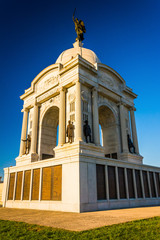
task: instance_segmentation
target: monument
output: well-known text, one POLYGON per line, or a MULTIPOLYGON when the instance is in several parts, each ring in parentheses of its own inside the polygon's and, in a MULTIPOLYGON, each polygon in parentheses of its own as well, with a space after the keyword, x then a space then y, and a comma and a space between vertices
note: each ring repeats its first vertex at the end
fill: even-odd
POLYGON ((160 204, 160 168, 149 166, 143 164, 143 157, 140 155, 139 150, 134 112, 135 112, 134 99, 138 96, 126 84, 124 80, 115 70, 100 62, 100 61, 94 52, 83 47, 82 40, 84 39, 85 27, 83 21, 73 18, 77 35, 76 41, 71 48, 61 53, 56 62, 39 73, 31 83, 31 87, 20 97, 24 102, 23 109, 23 118, 20 149, 19 155, 16 159, 16 166, 4 168, 3 207, 14 208, 26 208, 76 212, 81 212, 118 208, 154 205, 160 204))

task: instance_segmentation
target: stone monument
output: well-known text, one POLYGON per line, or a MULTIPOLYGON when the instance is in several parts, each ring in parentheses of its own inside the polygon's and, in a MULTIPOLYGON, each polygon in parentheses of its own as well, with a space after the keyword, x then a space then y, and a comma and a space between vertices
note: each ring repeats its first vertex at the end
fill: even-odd
POLYGON ((72 48, 68 49, 61 53, 56 62, 39 73, 33 80, 29 89, 25 90, 24 94, 20 97, 24 102, 22 111, 23 117, 21 139, 19 156, 16 159, 16 166, 4 168, 3 206, 11 208, 25 208, 77 212, 91 211, 107 209, 153 205, 160 204, 160 168, 144 165, 139 150, 135 118, 135 112, 134 99, 138 96, 126 84, 125 80, 113 69, 102 63, 100 61, 94 52, 82 46, 82 38, 77 34, 77 39, 72 48), (86 137, 83 130, 86 121, 90 128, 90 133, 91 141, 86 142, 86 137), (69 120, 73 127, 72 129, 73 133, 71 141, 68 142, 68 138, 66 133, 69 120), (102 138, 102 144, 100 144, 100 138, 102 138), (26 138, 29 134, 30 138, 26 138))

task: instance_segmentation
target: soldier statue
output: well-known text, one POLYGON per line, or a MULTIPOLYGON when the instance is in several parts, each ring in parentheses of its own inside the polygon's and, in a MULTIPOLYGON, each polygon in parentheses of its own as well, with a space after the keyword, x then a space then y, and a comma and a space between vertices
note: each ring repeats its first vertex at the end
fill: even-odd
POLYGON ((81 20, 77 20, 79 19, 74 17, 75 12, 74 10, 73 17, 72 18, 75 25, 75 29, 77 36, 76 41, 79 40, 81 42, 84 40, 83 33, 86 33, 86 29, 83 21, 81 20))
POLYGON ((26 147, 25 154, 29 154, 31 143, 31 138, 29 134, 28 135, 26 140, 21 139, 23 140, 22 141, 26 142, 26 147))
POLYGON ((128 144, 129 152, 133 154, 135 153, 135 147, 131 139, 129 134, 127 134, 128 144))
POLYGON ((85 124, 83 127, 83 130, 86 142, 87 144, 88 142, 88 138, 89 136, 89 141, 91 144, 91 129, 88 123, 88 119, 87 121, 86 119, 85 124))
POLYGON ((70 120, 69 119, 67 127, 66 134, 68 138, 68 142, 71 143, 72 143, 73 139, 74 129, 74 125, 72 124, 70 120))

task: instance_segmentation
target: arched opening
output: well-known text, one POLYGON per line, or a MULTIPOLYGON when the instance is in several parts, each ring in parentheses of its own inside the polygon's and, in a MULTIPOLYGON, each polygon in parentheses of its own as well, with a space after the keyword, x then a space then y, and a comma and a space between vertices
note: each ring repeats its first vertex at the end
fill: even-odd
POLYGON ((99 106, 99 112, 100 136, 100 142, 101 144, 104 148, 105 157, 117 159, 118 145, 118 140, 117 129, 116 120, 114 115, 112 111, 109 107, 105 106, 101 106, 100 108, 99 106))
POLYGON ((50 158, 52 158, 55 156, 54 152, 54 148, 58 145, 58 141, 59 123, 59 108, 54 106, 55 107, 51 107, 45 114, 42 121, 41 130, 41 140, 40 155, 42 160, 50 158))

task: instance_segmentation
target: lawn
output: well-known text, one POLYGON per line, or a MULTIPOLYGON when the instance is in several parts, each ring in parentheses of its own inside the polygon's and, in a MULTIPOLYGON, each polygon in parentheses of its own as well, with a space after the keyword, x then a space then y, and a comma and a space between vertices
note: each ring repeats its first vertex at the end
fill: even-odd
POLYGON ((134 239, 137 240, 149 240, 156 239, 156 240, 160 239, 160 217, 155 217, 149 219, 133 221, 131 222, 109 226, 98 228, 92 230, 77 232, 51 228, 52 227, 44 227, 36 225, 33 225, 21 222, 8 221, 4 220, 0 220, 0 240, 21 239, 30 240, 34 240, 57 239, 66 239, 70 240, 74 239, 79 240, 79 239, 83 240, 87 239, 113 239, 113 240, 117 239, 130 240, 134 239))

